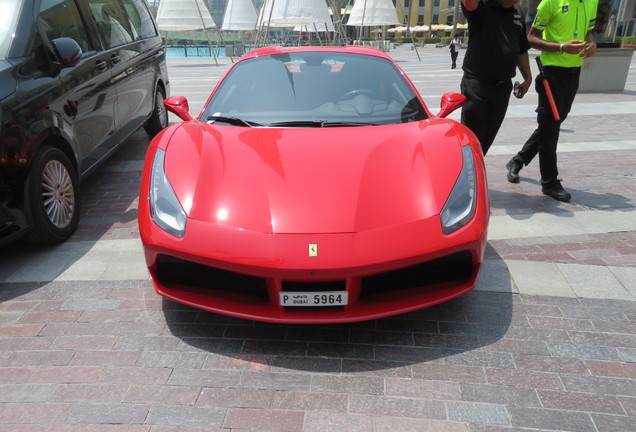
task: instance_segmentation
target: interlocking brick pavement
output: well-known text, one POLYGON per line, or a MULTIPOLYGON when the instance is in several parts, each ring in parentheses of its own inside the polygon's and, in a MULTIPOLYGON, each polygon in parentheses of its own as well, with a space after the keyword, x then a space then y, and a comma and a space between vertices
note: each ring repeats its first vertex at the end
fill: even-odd
MULTIPOLYGON (((138 181, 147 139, 140 131, 82 186, 82 220, 77 234, 62 247, 40 247, 18 243, 0 256, 0 370, 0 432, 65 432, 376 431, 496 432, 513 431, 631 432, 636 428, 636 302, 597 296, 617 279, 599 278, 599 270, 625 275, 621 283, 627 283, 635 264, 636 233, 631 229, 595 229, 602 223, 623 223, 634 210, 636 187, 634 180, 636 114, 571 115, 562 134, 563 146, 589 146, 590 151, 565 151, 560 158, 564 183, 576 196, 572 204, 557 203, 539 193, 536 164, 523 169, 520 185, 506 182, 504 164, 535 126, 531 115, 516 116, 532 105, 532 94, 528 100, 512 101, 510 114, 487 160, 493 219, 530 222, 536 214, 567 219, 576 230, 528 236, 520 233, 490 239, 486 259, 506 266, 518 279, 502 274, 504 283, 496 290, 476 290, 452 302, 397 317, 347 325, 276 325, 246 321, 200 311, 158 297, 146 277, 126 277, 125 261, 116 275, 100 267, 100 259, 81 265, 87 255, 105 253, 139 241, 136 219, 138 181), (516 268, 526 264, 535 278, 549 265, 557 265, 564 282, 578 286, 577 294, 594 291, 591 296, 532 295, 527 292, 516 268), (17 257, 37 263, 19 280, 7 281, 17 257), (56 268, 69 265, 58 255, 72 256, 79 268, 56 268)), ((457 90, 461 72, 446 70, 448 51, 425 47, 421 64, 408 49, 394 53, 434 110, 440 91, 457 90)), ((200 59, 170 59, 172 94, 187 94, 196 113, 206 95, 190 90, 193 75, 210 87, 228 64, 216 67, 200 59)), ((580 94, 576 103, 595 105, 636 101, 634 62, 624 94, 580 94)), ((132 257, 120 251, 122 262, 132 257)))

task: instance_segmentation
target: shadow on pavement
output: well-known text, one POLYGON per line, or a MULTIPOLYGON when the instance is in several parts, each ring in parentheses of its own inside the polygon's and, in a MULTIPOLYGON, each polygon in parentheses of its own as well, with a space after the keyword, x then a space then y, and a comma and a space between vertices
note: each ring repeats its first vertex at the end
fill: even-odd
POLYGON ((169 331, 188 345, 206 352, 220 354, 230 363, 245 362, 274 368, 331 373, 355 373, 394 369, 399 376, 401 368, 424 362, 439 362, 452 363, 456 359, 463 364, 474 362, 477 367, 486 363, 508 361, 497 357, 498 353, 489 353, 486 347, 500 340, 510 327, 513 316, 513 291, 510 276, 490 275, 486 280, 503 286, 491 286, 479 291, 475 290, 449 302, 402 315, 359 323, 320 325, 281 325, 244 320, 203 311, 163 299, 163 310, 169 331))

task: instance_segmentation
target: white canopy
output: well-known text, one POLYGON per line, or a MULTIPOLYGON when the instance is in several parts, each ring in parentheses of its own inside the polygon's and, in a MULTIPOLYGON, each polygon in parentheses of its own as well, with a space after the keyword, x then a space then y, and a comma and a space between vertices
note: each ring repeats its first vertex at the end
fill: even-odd
POLYGON ((256 26, 257 15, 252 0, 228 0, 223 20, 222 27, 223 30, 254 30, 256 26))
POLYGON ((315 31, 322 32, 327 31, 331 32, 335 31, 335 29, 332 21, 331 20, 326 23, 316 23, 304 25, 298 25, 294 27, 294 31, 301 32, 317 32, 315 31))
POLYGON ((327 23, 327 26, 333 28, 333 24, 325 0, 266 0, 261 9, 259 17, 259 22, 266 26, 269 21, 269 26, 280 27, 291 27, 299 25, 317 25, 327 23))
POLYGON ((352 26, 371 26, 390 25, 401 24, 397 17, 397 11, 391 0, 355 0, 347 25, 352 26))
POLYGON ((413 32, 418 32, 429 31, 429 26, 427 25, 419 25, 412 27, 409 29, 413 32))
POLYGON ((215 28, 216 25, 206 6, 202 0, 162 0, 159 6, 156 21, 160 31, 182 31, 197 30, 207 28, 215 28))

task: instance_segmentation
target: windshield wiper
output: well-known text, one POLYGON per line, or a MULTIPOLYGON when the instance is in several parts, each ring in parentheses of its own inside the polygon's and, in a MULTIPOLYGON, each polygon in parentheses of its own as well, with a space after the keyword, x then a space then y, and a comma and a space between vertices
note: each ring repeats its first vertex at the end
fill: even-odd
POLYGON ((320 127, 318 128, 327 127, 333 127, 356 126, 371 126, 378 125, 375 123, 362 122, 340 121, 316 120, 302 120, 298 121, 292 121, 278 122, 269 124, 270 127, 320 127))
POLYGON ((375 126, 382 125, 379 123, 366 122, 344 121, 328 121, 324 122, 323 127, 335 127, 356 126, 375 126))
POLYGON ((208 122, 222 122, 240 126, 254 127, 263 126, 256 122, 245 120, 240 118, 223 116, 218 116, 209 116, 207 119, 208 122))

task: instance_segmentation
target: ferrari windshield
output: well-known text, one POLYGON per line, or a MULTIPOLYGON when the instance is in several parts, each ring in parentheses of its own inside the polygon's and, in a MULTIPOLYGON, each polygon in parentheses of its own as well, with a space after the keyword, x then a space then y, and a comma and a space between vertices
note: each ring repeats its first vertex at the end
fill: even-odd
POLYGON ((0 0, 0 59, 5 59, 11 42, 14 35, 15 23, 17 19, 17 15, 19 11, 20 1, 14 0, 0 0))
POLYGON ((243 126, 322 127, 393 124, 417 121, 427 118, 427 113, 411 87, 396 67, 389 60, 369 55, 335 52, 294 52, 262 56, 240 61, 230 72, 221 84, 202 114, 201 120, 243 126))

